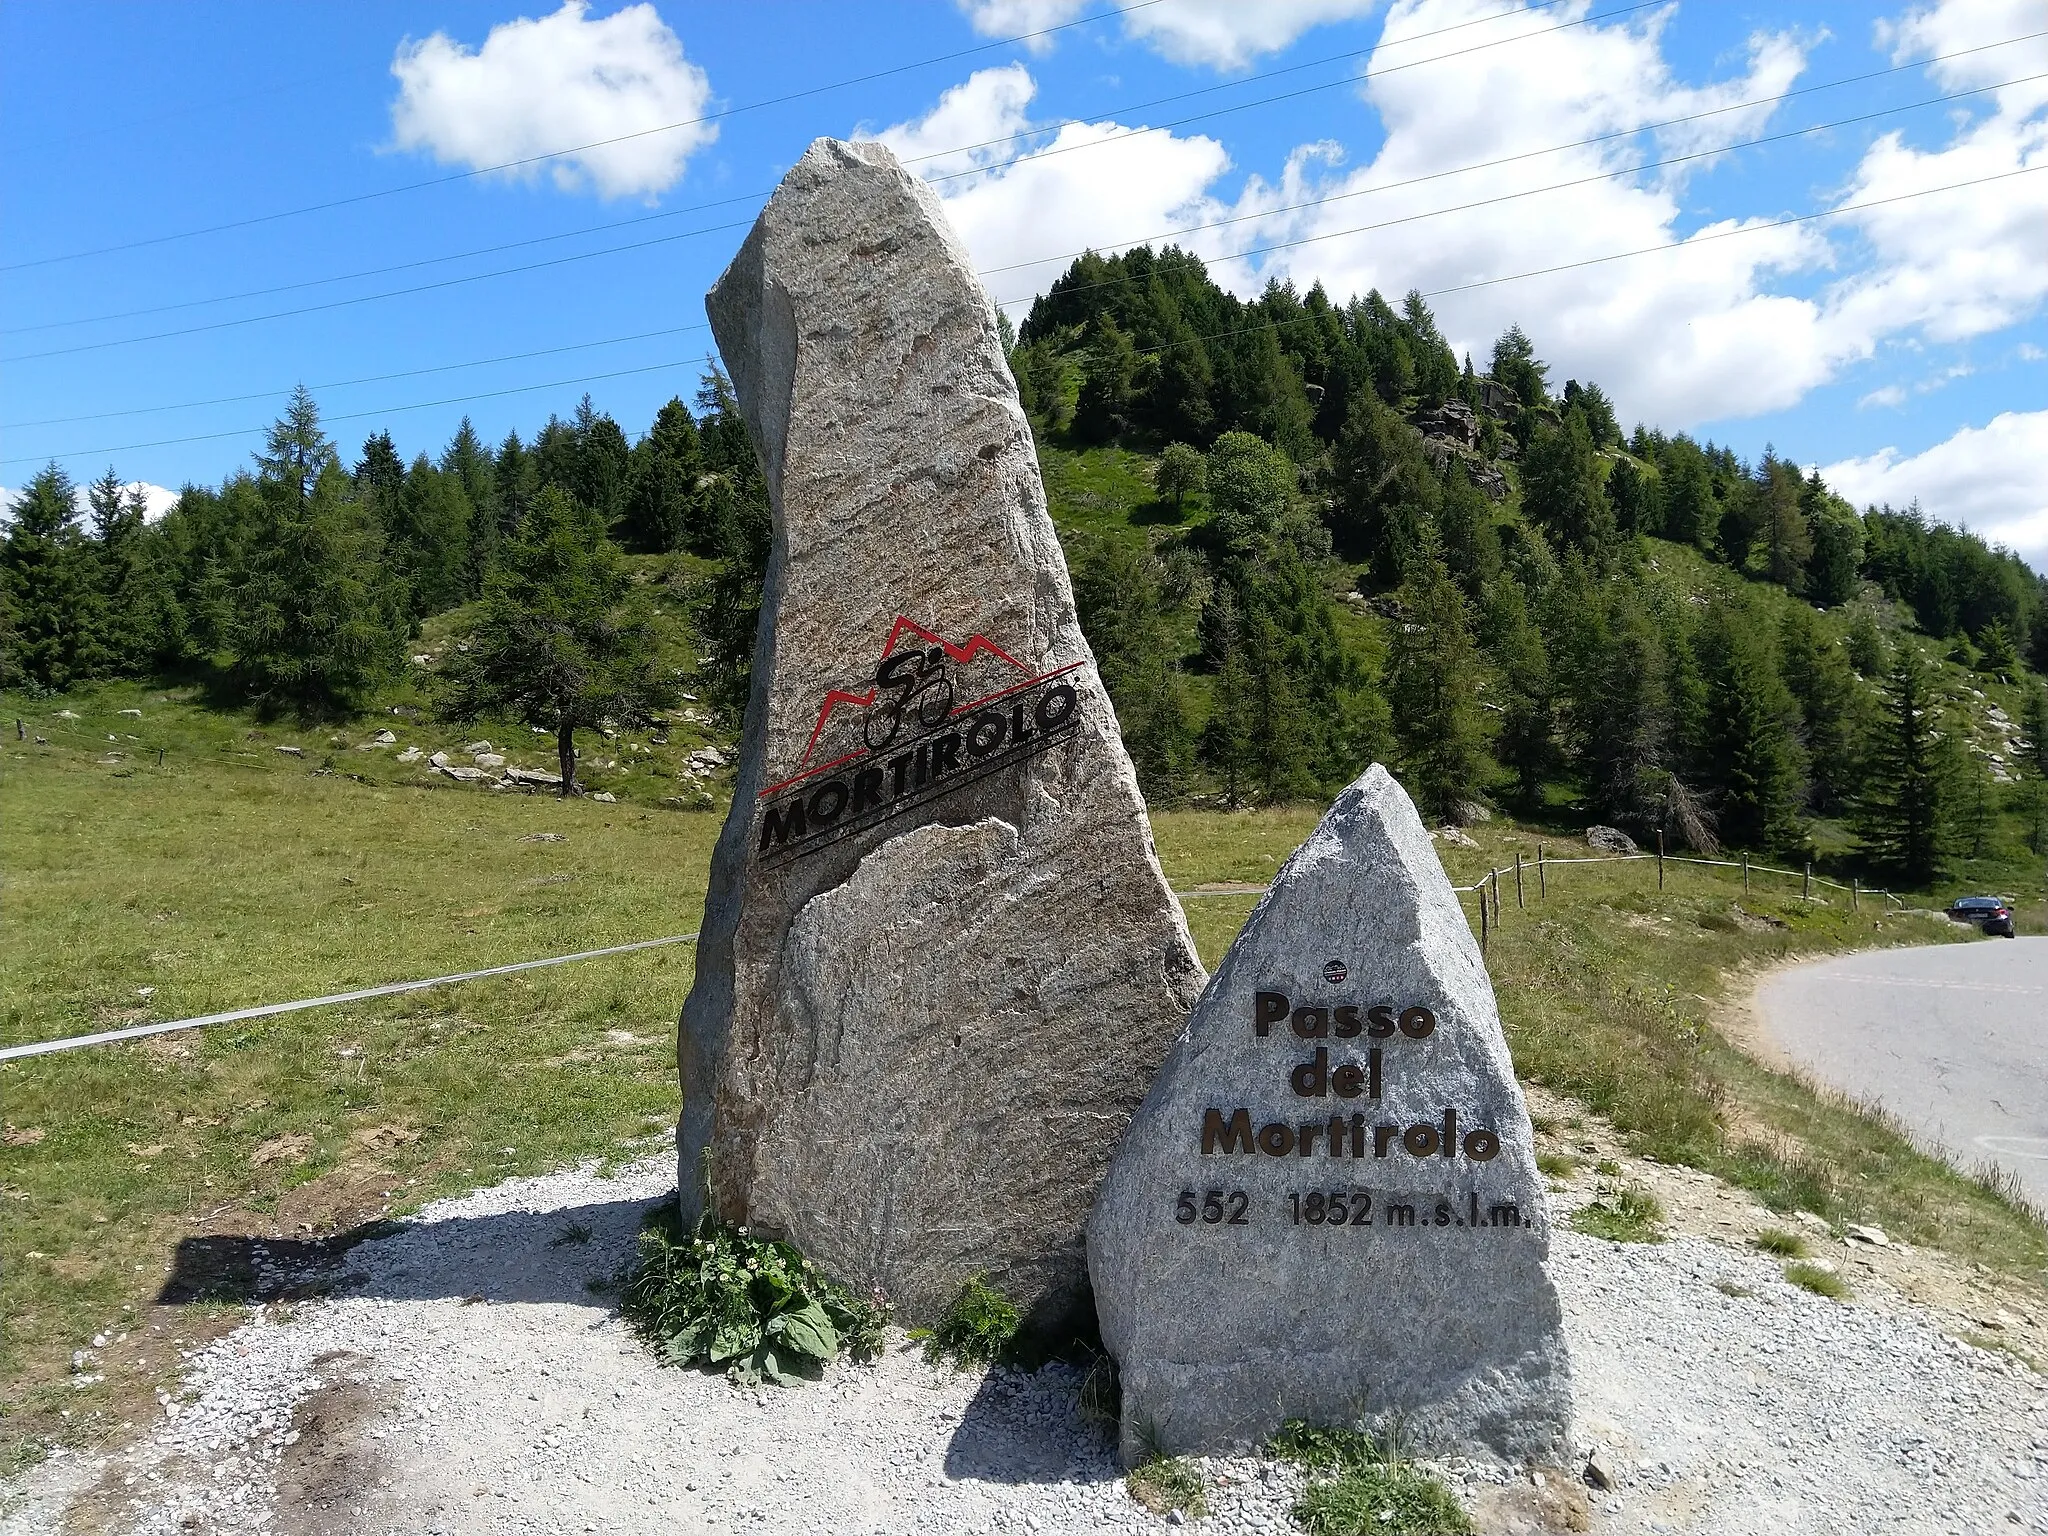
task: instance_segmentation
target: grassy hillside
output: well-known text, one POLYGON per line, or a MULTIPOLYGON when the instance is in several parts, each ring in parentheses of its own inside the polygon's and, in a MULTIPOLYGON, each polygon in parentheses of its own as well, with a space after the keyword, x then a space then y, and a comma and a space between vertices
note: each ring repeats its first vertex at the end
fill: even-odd
MULTIPOLYGON (((673 1024, 693 971, 682 945, 392 999, 11 1063, 0 1069, 6 1128, 0 1151, 0 1370, 9 1453, 31 1457, 53 1438, 88 1444, 136 1419, 186 1343, 240 1314, 192 1300, 191 1239, 257 1235, 302 1242, 409 1210, 430 1197, 577 1159, 643 1151, 677 1114, 673 1024), (101 1353, 103 1381, 69 1376, 70 1353, 100 1333, 133 1339, 101 1353), (186 1301, 155 1304, 174 1279, 186 1301)), ((496 792, 419 778, 360 746, 361 725, 315 739, 133 690, 39 702, 26 720, 49 744, 6 744, 0 765, 11 830, 0 997, 6 1042, 243 1006, 695 929, 718 816, 664 809, 647 773, 618 781, 636 798, 611 805, 496 792), (287 737, 307 744, 303 760, 273 750, 287 737)), ((1993 1194, 1920 1157, 1881 1125, 1752 1064, 1716 1035, 1711 1017, 1725 974, 1793 954, 1950 936, 1945 926, 1763 893, 1739 902, 1739 883, 1676 873, 1664 896, 1640 864, 1564 874, 1543 907, 1506 915, 1491 957, 1519 1070, 1611 1116, 1640 1149, 1728 1174, 1779 1205, 1876 1220, 1916 1242, 1943 1243, 2004 1271, 2034 1274, 2043 1260, 2040 1230, 1993 1194)), ((1253 898, 1192 892, 1265 881, 1316 820, 1314 807, 1163 814, 1154 821, 1161 856, 1210 965, 1219 960, 1253 898)), ((1475 830, 1482 848, 1444 850, 1457 881, 1561 833, 1493 823, 1475 830)), ((401 742, 448 736, 400 719, 401 742)), ((247 1289, 225 1273, 215 1294, 230 1300, 247 1289)))

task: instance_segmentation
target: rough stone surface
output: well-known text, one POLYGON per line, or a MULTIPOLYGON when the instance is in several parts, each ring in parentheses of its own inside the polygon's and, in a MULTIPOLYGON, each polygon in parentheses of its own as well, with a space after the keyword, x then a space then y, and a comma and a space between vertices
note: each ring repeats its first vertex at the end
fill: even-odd
POLYGON ((1123 1142, 1089 1225, 1090 1267, 1105 1343, 1121 1365, 1124 1450, 1221 1451, 1258 1444, 1290 1417, 1333 1424, 1398 1418, 1408 1441, 1430 1452, 1557 1460, 1569 1431, 1572 1386, 1557 1297, 1546 1269, 1550 1229, 1530 1124, 1477 945, 1411 801, 1377 764, 1343 794, 1281 871, 1212 980, 1123 1142), (1344 1224, 1328 1221, 1331 1191, 1343 1193, 1344 1224), (1377 1100, 1369 1063, 1381 1059, 1377 1100))
POLYGON ((1612 826, 1597 825, 1587 828, 1586 842, 1597 851, 1614 854, 1633 854, 1639 851, 1638 846, 1627 834, 1612 826))
POLYGON ((854 1284, 882 1287, 910 1321, 928 1320, 977 1272, 1047 1323, 1077 1302, 1085 1279, 1083 1228, 1103 1168, 1205 979, 1183 917, 1158 867, 1142 802, 1085 640, 992 309, 934 196, 879 146, 818 140, 788 175, 707 303, 771 492, 774 536, 732 808, 715 851, 695 982, 681 1019, 680 1181, 686 1216, 702 1207, 787 1235, 854 1284))

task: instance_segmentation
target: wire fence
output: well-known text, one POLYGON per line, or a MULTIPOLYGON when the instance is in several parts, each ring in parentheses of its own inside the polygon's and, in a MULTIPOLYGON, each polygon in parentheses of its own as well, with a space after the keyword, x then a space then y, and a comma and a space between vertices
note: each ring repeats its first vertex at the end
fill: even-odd
POLYGON ((473 970, 429 979, 400 982, 292 1001, 0 1048, 0 1062, 91 1046, 121 1042, 216 1024, 267 1017, 315 1007, 331 1006, 408 993, 463 982, 533 970, 588 959, 695 941, 698 934, 691 933, 473 970))
POLYGON ((1558 866, 1655 862, 1657 889, 1664 890, 1667 864, 1740 872, 1744 894, 1750 894, 1755 877, 1763 876, 1799 880, 1801 900, 1826 900, 1813 894, 1816 886, 1848 894, 1852 909, 1859 909, 1864 897, 1878 898, 1886 910, 1909 908, 1904 898, 1887 889, 1863 885, 1853 876, 1847 884, 1815 874, 1810 861, 1797 870, 1754 863, 1746 855, 1734 860, 1666 854, 1660 834, 1657 850, 1553 857, 1540 842, 1533 862, 1517 851, 1514 863, 1490 869, 1472 884, 1452 886, 1458 894, 1479 894, 1480 945, 1486 948, 1501 916, 1501 884, 1503 877, 1511 877, 1517 909, 1526 908, 1528 886, 1533 876, 1537 900, 1547 899, 1550 870, 1558 866))

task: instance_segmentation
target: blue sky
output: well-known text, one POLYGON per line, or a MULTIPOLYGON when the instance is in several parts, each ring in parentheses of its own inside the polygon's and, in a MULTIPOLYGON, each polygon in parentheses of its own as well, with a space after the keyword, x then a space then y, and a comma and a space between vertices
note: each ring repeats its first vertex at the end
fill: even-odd
POLYGON ((1268 278, 1430 293, 1446 333, 1481 360, 1499 329, 1518 320, 1562 380, 1595 378, 1637 419, 1816 464, 1857 501, 1912 499, 2048 562, 2048 169, 2047 63, 2048 15, 2035 0, 1898 4, 1469 0, 1149 0, 969 0, 913 6, 456 3, 174 7, 16 0, 0 22, 0 484, 17 485, 52 455, 82 480, 106 469, 157 486, 214 482, 241 463, 291 384, 312 385, 347 453, 387 426, 406 453, 438 450, 464 412, 492 439, 569 411, 585 390, 636 436, 671 394, 689 394, 709 343, 701 300, 775 181, 815 135, 882 135, 935 182, 995 297, 1022 310, 1072 253, 1174 232, 1247 297, 1268 278), (515 172, 463 173, 535 156, 515 172))

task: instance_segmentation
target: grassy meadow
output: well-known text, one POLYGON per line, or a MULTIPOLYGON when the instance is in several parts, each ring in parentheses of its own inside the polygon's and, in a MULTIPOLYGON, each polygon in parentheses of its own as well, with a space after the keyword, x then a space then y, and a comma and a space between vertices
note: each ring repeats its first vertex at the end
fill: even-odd
MULTIPOLYGON (((0 767, 8 830, 0 978, 0 1044, 272 1002, 695 930, 720 815, 673 791, 682 738, 590 743, 589 757, 633 763, 614 804, 461 787, 394 760, 404 746, 460 748, 466 732, 399 715, 313 731, 208 709, 138 686, 52 700, 9 699, 0 767), (387 723, 399 744, 367 745, 387 723)), ((0 1380, 0 1467, 30 1461, 50 1442, 91 1443, 123 1432, 176 1367, 175 1348, 103 1350, 90 1376, 71 1374, 71 1354, 99 1333, 187 1343, 241 1315, 231 1305, 158 1305, 181 1240, 221 1234, 316 1237, 406 1212, 431 1197, 584 1158, 642 1151, 676 1116, 673 1025, 693 972, 686 945, 374 1001, 0 1065, 0 1380)), ((1880 1121, 1755 1064, 1715 1028, 1730 977, 1801 954, 1955 936, 1925 916, 1799 900, 1796 883, 1756 884, 1674 866, 1661 894, 1649 863, 1552 869, 1548 898, 1518 911, 1509 885, 1489 956, 1519 1071, 1611 1118, 1638 1151, 1720 1172, 1780 1208, 1869 1221, 2005 1271, 2038 1277, 2047 1254, 2040 1226, 1997 1193, 1917 1153, 1880 1121)), ((1256 898, 1227 888, 1263 883, 1314 824, 1316 809, 1162 812, 1153 819, 1161 859, 1213 967, 1256 898)), ((1472 829, 1480 848, 1442 850, 1456 882, 1569 834, 1494 822, 1472 829)), ((544 745, 513 760, 548 766, 544 745)))

